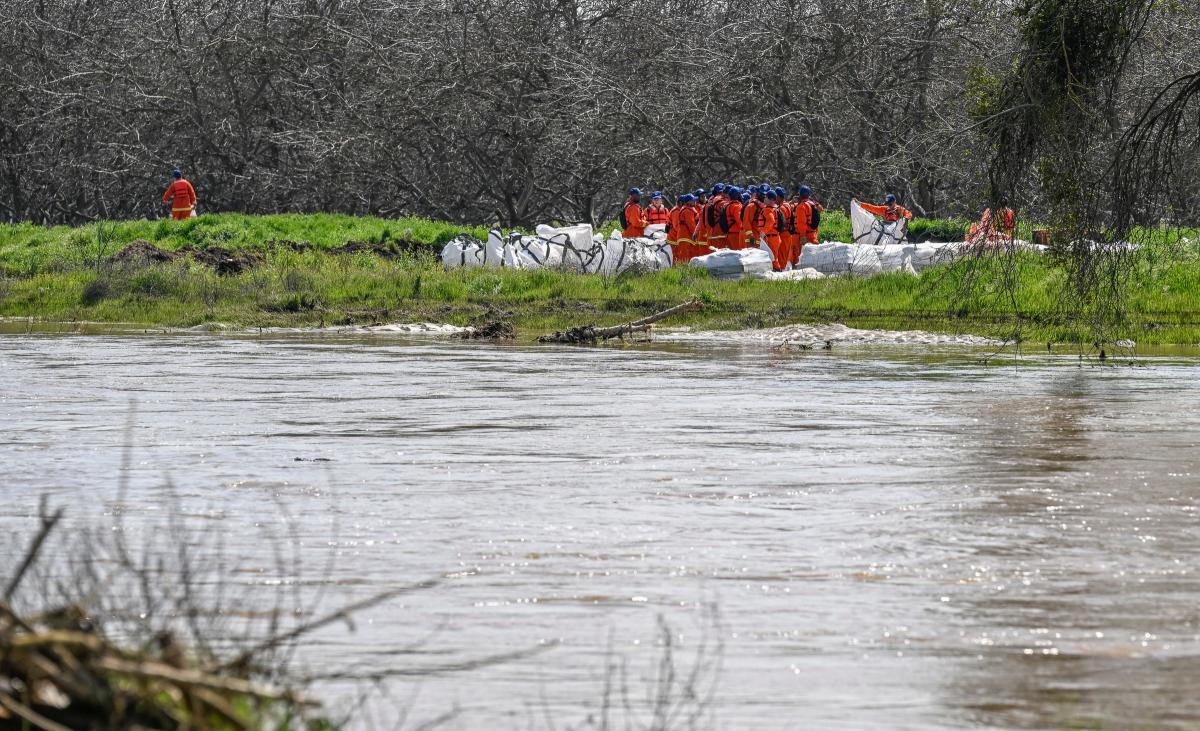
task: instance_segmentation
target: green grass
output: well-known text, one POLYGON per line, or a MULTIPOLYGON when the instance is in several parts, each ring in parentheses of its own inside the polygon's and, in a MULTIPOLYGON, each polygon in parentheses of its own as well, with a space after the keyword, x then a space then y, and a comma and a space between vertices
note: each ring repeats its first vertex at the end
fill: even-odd
MULTIPOLYGON (((764 327, 801 322, 839 321, 851 326, 960 332, 1054 342, 1087 341, 1090 336, 1062 320, 1055 300, 1062 274, 1047 257, 1024 255, 1016 261, 1015 303, 997 283, 1002 262, 996 259, 932 270, 919 277, 896 273, 861 279, 837 277, 808 282, 718 281, 699 269, 684 267, 656 273, 600 277, 553 271, 473 270, 444 271, 434 256, 438 245, 463 230, 458 226, 415 219, 389 220, 328 215, 248 216, 219 213, 183 222, 138 221, 76 228, 0 224, 0 316, 34 318, 46 321, 89 321, 187 327, 217 322, 240 327, 299 326, 421 321, 467 324, 497 317, 512 317, 523 338, 577 324, 617 324, 699 296, 706 304, 704 310, 667 323, 717 329, 764 327), (266 262, 239 275, 222 276, 187 259, 161 265, 132 267, 105 263, 96 251, 103 246, 108 253, 139 237, 169 249, 187 245, 259 249, 266 262), (429 244, 428 252, 389 260, 371 254, 331 255, 322 251, 350 240, 378 241, 385 235, 429 244), (270 239, 307 240, 318 248, 302 253, 265 245, 270 239), (972 274, 983 284, 964 297, 962 281, 972 274)), ((1120 335, 1147 344, 1200 344, 1200 247, 1164 235, 1151 256, 1141 257, 1127 299, 1132 318, 1120 335)))

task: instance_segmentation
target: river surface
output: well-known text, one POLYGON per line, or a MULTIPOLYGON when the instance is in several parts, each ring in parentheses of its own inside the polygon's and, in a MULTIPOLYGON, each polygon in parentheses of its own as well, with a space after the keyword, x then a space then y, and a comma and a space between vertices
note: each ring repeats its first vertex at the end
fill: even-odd
POLYGON ((298 653, 297 666, 312 674, 398 674, 382 684, 341 680, 322 686, 338 709, 358 708, 357 725, 388 728, 404 714, 409 728, 448 712, 447 729, 597 728, 604 722, 666 728, 797 729, 1134 728, 1198 728, 1200 712, 1200 360, 1177 355, 1101 367, 1067 355, 985 358, 985 351, 885 346, 802 352, 769 347, 696 342, 599 349, 483 345, 412 336, 0 335, 1 578, 32 530, 40 496, 67 508, 69 526, 118 527, 150 552, 182 546, 213 594, 200 598, 234 617, 281 606, 301 620, 382 591, 437 577, 438 586, 406 594, 317 633, 298 653), (469 670, 449 666, 541 648, 536 654, 469 670), (676 667, 673 683, 662 683, 667 652, 676 667), (682 690, 694 673, 695 700, 682 690))

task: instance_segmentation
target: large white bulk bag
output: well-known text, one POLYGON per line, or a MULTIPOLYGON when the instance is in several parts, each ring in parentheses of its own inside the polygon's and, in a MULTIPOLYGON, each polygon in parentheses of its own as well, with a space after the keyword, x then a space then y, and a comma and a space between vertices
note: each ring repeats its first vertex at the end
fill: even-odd
POLYGON ((720 249, 710 254, 691 258, 689 266, 704 268, 715 277, 724 279, 739 278, 746 276, 760 276, 773 270, 773 254, 760 248, 738 250, 720 249))
POLYGON ((952 243, 925 243, 914 245, 911 261, 912 266, 915 271, 920 272, 933 266, 951 263, 959 256, 963 249, 963 245, 952 243))
POLYGON ((663 239, 631 238, 625 239, 619 231, 614 231, 606 243, 606 247, 599 273, 611 275, 631 270, 654 271, 670 268, 672 261, 671 247, 663 239))
POLYGON ((500 230, 498 229, 493 229, 489 231, 487 240, 484 247, 484 265, 490 267, 499 267, 504 265, 505 245, 506 243, 500 230))
POLYGON ((885 223, 871 213, 862 208, 855 198, 850 204, 850 214, 854 240, 855 244, 878 245, 894 245, 904 243, 907 233, 907 219, 903 218, 896 222, 885 223))
POLYGON ((479 267, 485 266, 486 260, 485 243, 464 234, 455 237, 446 244, 441 253, 441 260, 444 266, 448 269, 479 267))
POLYGON ((548 240, 533 236, 522 236, 514 234, 510 238, 506 247, 505 260, 505 266, 520 269, 558 268, 562 265, 563 259, 564 247, 561 241, 548 240))
POLYGON ((813 268, 825 275, 848 274, 867 276, 879 273, 883 270, 875 246, 866 245, 825 243, 817 245, 807 245, 803 247, 799 264, 799 268, 813 268))
POLYGON ((644 232, 646 238, 656 238, 660 235, 665 238, 666 234, 666 224, 652 224, 645 227, 644 232))
POLYGON ((911 245, 886 245, 878 247, 877 254, 883 272, 892 272, 899 271, 915 273, 911 262, 915 247, 911 245))

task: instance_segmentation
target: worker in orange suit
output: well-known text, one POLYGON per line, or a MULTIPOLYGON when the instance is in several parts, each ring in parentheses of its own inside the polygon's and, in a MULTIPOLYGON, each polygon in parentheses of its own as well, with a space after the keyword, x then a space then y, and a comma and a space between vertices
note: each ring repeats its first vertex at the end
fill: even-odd
POLYGON ((709 253, 706 246, 702 249, 696 240, 697 232, 699 228, 702 209, 699 203, 697 195, 693 193, 685 196, 688 200, 680 212, 679 221, 682 230, 679 239, 685 251, 685 261, 690 261, 691 258, 709 253))
POLYGON ((726 234, 726 248, 737 250, 746 248, 746 240, 744 231, 742 227, 742 212, 750 197, 748 193, 742 192, 741 188, 735 186, 730 193, 730 199, 724 208, 722 227, 726 234))
POLYGON ((762 236, 763 224, 763 215, 766 207, 765 192, 752 186, 749 191, 751 199, 743 205, 741 227, 743 234, 745 247, 750 248, 757 247, 762 236))
POLYGON ((718 183, 712 187, 712 194, 702 213, 702 221, 704 238, 703 243, 708 249, 718 249, 725 248, 727 243, 727 233, 724 227, 725 217, 725 208, 728 204, 728 195, 727 188, 724 184, 718 183))
POLYGON ((1000 244, 1006 241, 1012 241, 1015 234, 1015 212, 1007 205, 1007 200, 1002 198, 999 202, 1000 206, 995 213, 989 208, 985 209, 979 222, 971 224, 967 240, 973 243, 990 244, 1000 244))
POLYGON ((789 254, 789 262, 794 268, 798 261, 800 247, 799 238, 796 232, 795 221, 797 201, 788 198, 786 189, 777 186, 774 191, 779 201, 779 207, 783 222, 783 231, 781 235, 789 254))
POLYGON ((775 271, 783 271, 789 265, 791 257, 791 249, 790 242, 784 238, 786 227, 778 194, 773 189, 767 193, 762 215, 762 237, 773 254, 773 267, 775 271))
POLYGON ((173 172, 173 180, 164 193, 162 200, 163 204, 171 205, 172 218, 178 220, 186 219, 193 216, 197 201, 196 193, 191 183, 183 178, 182 171, 176 168, 173 172))
POLYGON ((885 205, 879 205, 860 202, 859 205, 865 210, 875 215, 882 217, 885 223, 893 223, 903 218, 911 220, 914 216, 911 212, 898 204, 896 196, 890 193, 885 196, 885 205))
POLYGON ((820 216, 825 210, 821 204, 811 198, 811 188, 806 185, 802 185, 797 188, 797 200, 795 204, 794 222, 795 238, 793 239, 794 247, 793 255, 794 263, 798 263, 804 244, 819 244, 819 234, 820 216))
POLYGON ((670 234, 668 240, 672 243, 673 262, 677 264, 685 263, 691 259, 694 254, 695 243, 694 239, 696 228, 697 218, 692 207, 693 195, 685 194, 679 197, 677 206, 672 209, 672 219, 670 225, 670 234))
POLYGON ((645 219, 640 203, 643 192, 638 188, 634 187, 629 190, 629 196, 620 217, 620 222, 623 228, 622 234, 624 238, 636 238, 643 237, 645 233, 645 219))
POLYGON ((669 225, 670 219, 670 211, 665 207, 663 196, 660 191, 654 191, 651 196, 651 202, 644 212, 644 218, 646 226, 655 225, 669 225))
POLYGON ((678 223, 678 215, 684 203, 683 196, 680 196, 674 206, 669 209, 668 214, 667 232, 666 241, 674 248, 677 241, 679 228, 678 223))
POLYGON ((692 193, 693 199, 692 204, 697 210, 697 221, 693 241, 694 257, 709 253, 707 242, 708 236, 707 224, 704 219, 704 212, 708 202, 708 191, 704 189, 698 189, 692 193))

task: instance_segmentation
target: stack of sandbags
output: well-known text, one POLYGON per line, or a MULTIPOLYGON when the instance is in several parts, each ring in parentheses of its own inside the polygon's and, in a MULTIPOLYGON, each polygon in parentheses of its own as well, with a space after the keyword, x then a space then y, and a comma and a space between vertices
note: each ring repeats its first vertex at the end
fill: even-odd
POLYGON ((653 271, 669 268, 672 264, 672 251, 662 232, 656 232, 653 237, 626 239, 616 230, 608 240, 594 234, 590 224, 563 227, 537 226, 535 237, 514 232, 506 238, 499 230, 491 230, 486 243, 465 235, 456 236, 442 249, 441 260, 446 269, 478 267, 502 267, 518 269, 539 269, 548 268, 586 273, 615 274, 630 270, 653 271))
POLYGON ((771 253, 760 248, 739 250, 721 249, 707 255, 691 258, 689 266, 704 268, 715 277, 723 279, 734 279, 746 276, 759 276, 772 272, 773 266, 773 257, 771 253))

